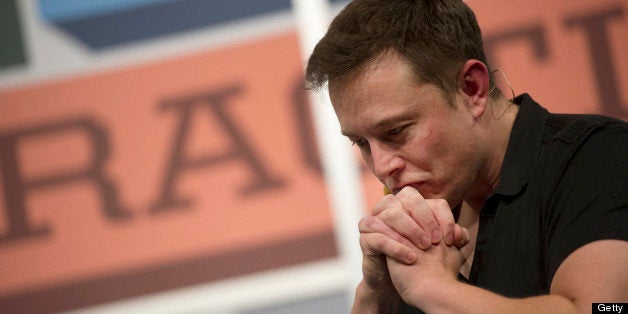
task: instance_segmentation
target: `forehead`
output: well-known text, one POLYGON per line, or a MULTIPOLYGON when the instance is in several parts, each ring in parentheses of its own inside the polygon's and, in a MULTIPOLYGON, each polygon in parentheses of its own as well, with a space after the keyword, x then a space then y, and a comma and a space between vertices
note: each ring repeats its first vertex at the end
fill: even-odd
POLYGON ((417 101, 421 98, 430 97, 429 93, 425 93, 423 87, 427 84, 420 84, 413 73, 410 66, 404 59, 393 54, 389 54, 381 57, 351 74, 335 81, 331 81, 329 85, 330 98, 343 131, 367 124, 372 125, 379 122, 374 120, 389 120, 395 116, 407 115, 407 111, 416 110, 417 101))
POLYGON ((401 57, 393 53, 385 53, 364 65, 356 69, 348 74, 329 82, 329 91, 333 106, 337 110, 364 110, 364 104, 374 104, 379 103, 383 105, 388 101, 392 101, 391 97, 402 97, 406 93, 410 91, 417 86, 417 81, 411 70, 410 65, 401 57))

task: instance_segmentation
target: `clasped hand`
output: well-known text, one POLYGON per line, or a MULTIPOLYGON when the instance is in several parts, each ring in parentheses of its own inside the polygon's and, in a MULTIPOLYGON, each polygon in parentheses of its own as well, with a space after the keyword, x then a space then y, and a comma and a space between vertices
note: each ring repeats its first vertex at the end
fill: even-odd
POLYGON ((439 280, 455 279, 464 260, 459 250, 469 242, 468 231, 456 224, 451 210, 447 201, 440 199, 426 199, 413 187, 404 187, 399 193, 386 195, 375 207, 371 216, 361 219, 359 223, 360 243, 363 254, 363 283, 380 299, 394 299, 400 297, 406 301, 431 284, 439 280))

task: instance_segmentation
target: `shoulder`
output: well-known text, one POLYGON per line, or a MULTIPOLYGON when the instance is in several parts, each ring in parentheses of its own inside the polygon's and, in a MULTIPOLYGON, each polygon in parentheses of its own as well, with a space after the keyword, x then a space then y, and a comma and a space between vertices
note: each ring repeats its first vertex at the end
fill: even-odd
POLYGON ((569 143, 574 143, 585 140, 591 135, 599 133, 604 136, 612 136, 626 139, 628 136, 628 123, 614 118, 598 115, 572 114, 549 114, 546 121, 543 139, 548 142, 559 140, 569 143))
POLYGON ((624 163, 628 157, 628 123, 620 120, 604 116, 597 115, 549 114, 546 121, 541 144, 540 158, 546 166, 558 171, 561 176, 570 169, 583 170, 601 169, 608 166, 618 166, 628 171, 628 163, 624 163), (613 160, 623 164, 606 164, 605 162, 613 160))

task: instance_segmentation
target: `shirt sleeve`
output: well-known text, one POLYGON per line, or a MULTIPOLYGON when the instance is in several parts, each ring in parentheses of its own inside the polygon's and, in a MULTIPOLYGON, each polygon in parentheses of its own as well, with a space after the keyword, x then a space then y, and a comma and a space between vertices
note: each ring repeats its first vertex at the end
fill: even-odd
POLYGON ((606 126, 592 134, 579 148, 568 163, 553 194, 552 207, 549 218, 549 228, 546 241, 546 273, 550 282, 561 263, 573 252, 584 245, 598 240, 613 239, 628 240, 628 127, 624 124, 619 123, 606 126))

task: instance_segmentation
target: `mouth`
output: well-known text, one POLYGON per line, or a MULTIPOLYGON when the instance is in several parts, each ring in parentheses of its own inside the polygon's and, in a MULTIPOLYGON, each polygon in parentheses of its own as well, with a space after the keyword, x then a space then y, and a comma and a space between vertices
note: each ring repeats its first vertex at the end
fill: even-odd
POLYGON ((420 187, 424 185, 426 183, 424 182, 417 182, 413 183, 400 185, 392 189, 391 190, 392 193, 396 195, 398 193, 404 188, 408 186, 412 187, 418 191, 420 192, 420 187))

